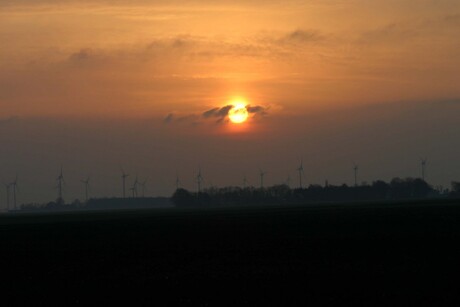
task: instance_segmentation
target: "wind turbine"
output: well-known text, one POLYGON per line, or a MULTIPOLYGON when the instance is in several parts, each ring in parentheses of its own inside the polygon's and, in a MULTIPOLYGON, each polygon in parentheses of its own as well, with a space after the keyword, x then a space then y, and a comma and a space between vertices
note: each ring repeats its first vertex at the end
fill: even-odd
POLYGON ((267 172, 265 172, 260 169, 259 168, 260 182, 260 187, 263 188, 263 183, 264 177, 266 173, 267 172))
POLYGON ((17 182, 18 178, 16 174, 15 180, 11 183, 10 182, 10 186, 12 186, 13 190, 13 199, 14 209, 17 210, 16 191, 17 193, 17 182))
POLYGON ((58 202, 63 202, 63 196, 62 192, 63 188, 63 183, 65 183, 63 175, 63 170, 61 165, 61 168, 60 173, 56 180, 58 181, 58 202))
POLYGON ((84 184, 85 188, 85 199, 87 203, 88 201, 88 197, 89 185, 90 177, 88 176, 86 180, 82 180, 80 181, 84 184))
POLYGON ((142 198, 146 197, 145 196, 145 188, 147 181, 147 179, 143 180, 145 181, 139 183, 139 184, 142 188, 142 198))
POLYGON ((358 183, 357 185, 357 180, 358 166, 355 162, 353 167, 354 173, 354 186, 357 187, 358 183))
POLYGON ((138 192, 137 188, 139 184, 138 178, 136 174, 135 180, 133 184, 132 191, 133 189, 133 197, 137 197, 138 196, 138 192))
POLYGON ((299 174, 299 188, 302 189, 302 179, 304 170, 303 167, 303 159, 301 159, 301 161, 300 165, 297 169, 297 170, 299 174))
POLYGON ((248 183, 246 176, 247 175, 244 175, 243 180, 243 188, 246 188, 248 183))
POLYGON ((132 198, 135 198, 135 190, 134 186, 132 187, 128 190, 132 191, 132 198))
POLYGON ((4 184, 6 188, 7 202, 7 209, 9 212, 10 208, 10 184, 4 184))
POLYGON ((426 181, 425 180, 425 174, 427 162, 427 159, 425 158, 423 159, 422 157, 421 162, 421 166, 422 180, 426 181))
POLYGON ((289 172, 286 180, 285 183, 290 189, 291 181, 291 177, 289 172))
POLYGON ((198 192, 201 192, 201 185, 203 181, 203 178, 201 173, 201 169, 200 167, 196 178, 198 187, 198 192))
POLYGON ((180 185, 180 180, 178 175, 176 171, 176 181, 175 182, 176 186, 176 190, 179 189, 180 185))
POLYGON ((125 189, 125 185, 126 179, 129 175, 130 174, 126 174, 123 169, 124 168, 121 168, 122 174, 122 179, 123 191, 122 196, 123 194, 123 198, 126 198, 125 189))

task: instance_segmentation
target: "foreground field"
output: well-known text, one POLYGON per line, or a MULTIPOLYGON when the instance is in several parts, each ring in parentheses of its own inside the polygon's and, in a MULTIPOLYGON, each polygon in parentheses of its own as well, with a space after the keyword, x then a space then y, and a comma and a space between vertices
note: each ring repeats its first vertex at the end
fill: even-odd
POLYGON ((66 294, 60 302, 63 306, 72 303, 106 303, 122 296, 134 303, 162 302, 161 305, 180 303, 206 305, 250 305, 265 303, 292 305, 308 302, 317 304, 336 303, 451 303, 457 299, 460 252, 460 202, 455 201, 394 204, 361 204, 255 207, 249 208, 201 209, 165 209, 130 211, 103 211, 53 214, 21 214, 0 216, 0 252, 2 289, 3 297, 13 299, 18 303, 33 303, 43 305, 59 295, 66 294))

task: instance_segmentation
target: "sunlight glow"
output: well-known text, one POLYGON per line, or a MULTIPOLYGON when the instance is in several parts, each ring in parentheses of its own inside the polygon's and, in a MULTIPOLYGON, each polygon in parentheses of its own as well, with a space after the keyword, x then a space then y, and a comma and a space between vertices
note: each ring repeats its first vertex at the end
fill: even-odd
POLYGON ((236 102, 234 103, 233 104, 233 108, 229 110, 228 116, 231 122, 237 124, 239 124, 245 122, 248 118, 249 114, 246 108, 246 104, 245 104, 241 102, 236 102))

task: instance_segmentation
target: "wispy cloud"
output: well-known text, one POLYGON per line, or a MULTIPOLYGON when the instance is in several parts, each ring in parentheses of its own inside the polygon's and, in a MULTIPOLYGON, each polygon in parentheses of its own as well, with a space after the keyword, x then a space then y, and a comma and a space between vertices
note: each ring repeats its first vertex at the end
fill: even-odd
POLYGON ((305 44, 307 43, 318 42, 324 39, 324 36, 317 30, 308 30, 298 29, 289 33, 288 33, 280 38, 279 41, 283 43, 305 44))
MULTIPOLYGON (((214 123, 220 124, 228 121, 228 116, 229 112, 233 107, 233 105, 226 105, 222 107, 217 107, 209 109, 200 113, 200 115, 194 114, 179 116, 173 113, 169 113, 164 117, 163 121, 165 124, 178 123, 191 123, 195 125, 200 123, 204 123, 210 120, 214 120, 214 123)), ((252 106, 249 104, 246 108, 248 112, 252 117, 256 117, 268 115, 268 107, 257 105, 252 106)))
POLYGON ((202 113, 202 116, 205 118, 217 117, 218 118, 226 117, 228 114, 228 112, 234 107, 231 105, 226 105, 226 106, 219 108, 219 107, 208 110, 202 113))

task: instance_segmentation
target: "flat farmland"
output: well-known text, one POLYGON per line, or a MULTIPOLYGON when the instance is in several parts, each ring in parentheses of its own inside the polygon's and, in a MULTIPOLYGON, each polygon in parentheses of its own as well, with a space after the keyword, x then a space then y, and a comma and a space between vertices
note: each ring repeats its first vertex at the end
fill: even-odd
POLYGON ((245 305, 276 303, 284 305, 342 303, 451 303, 457 300, 460 253, 460 202, 455 200, 394 203, 326 204, 309 205, 218 208, 181 208, 24 214, 18 213, 0 216, 0 248, 2 296, 14 304, 29 303, 45 305, 59 296, 61 304, 82 304, 115 302, 124 299, 134 304, 142 304, 245 305))

